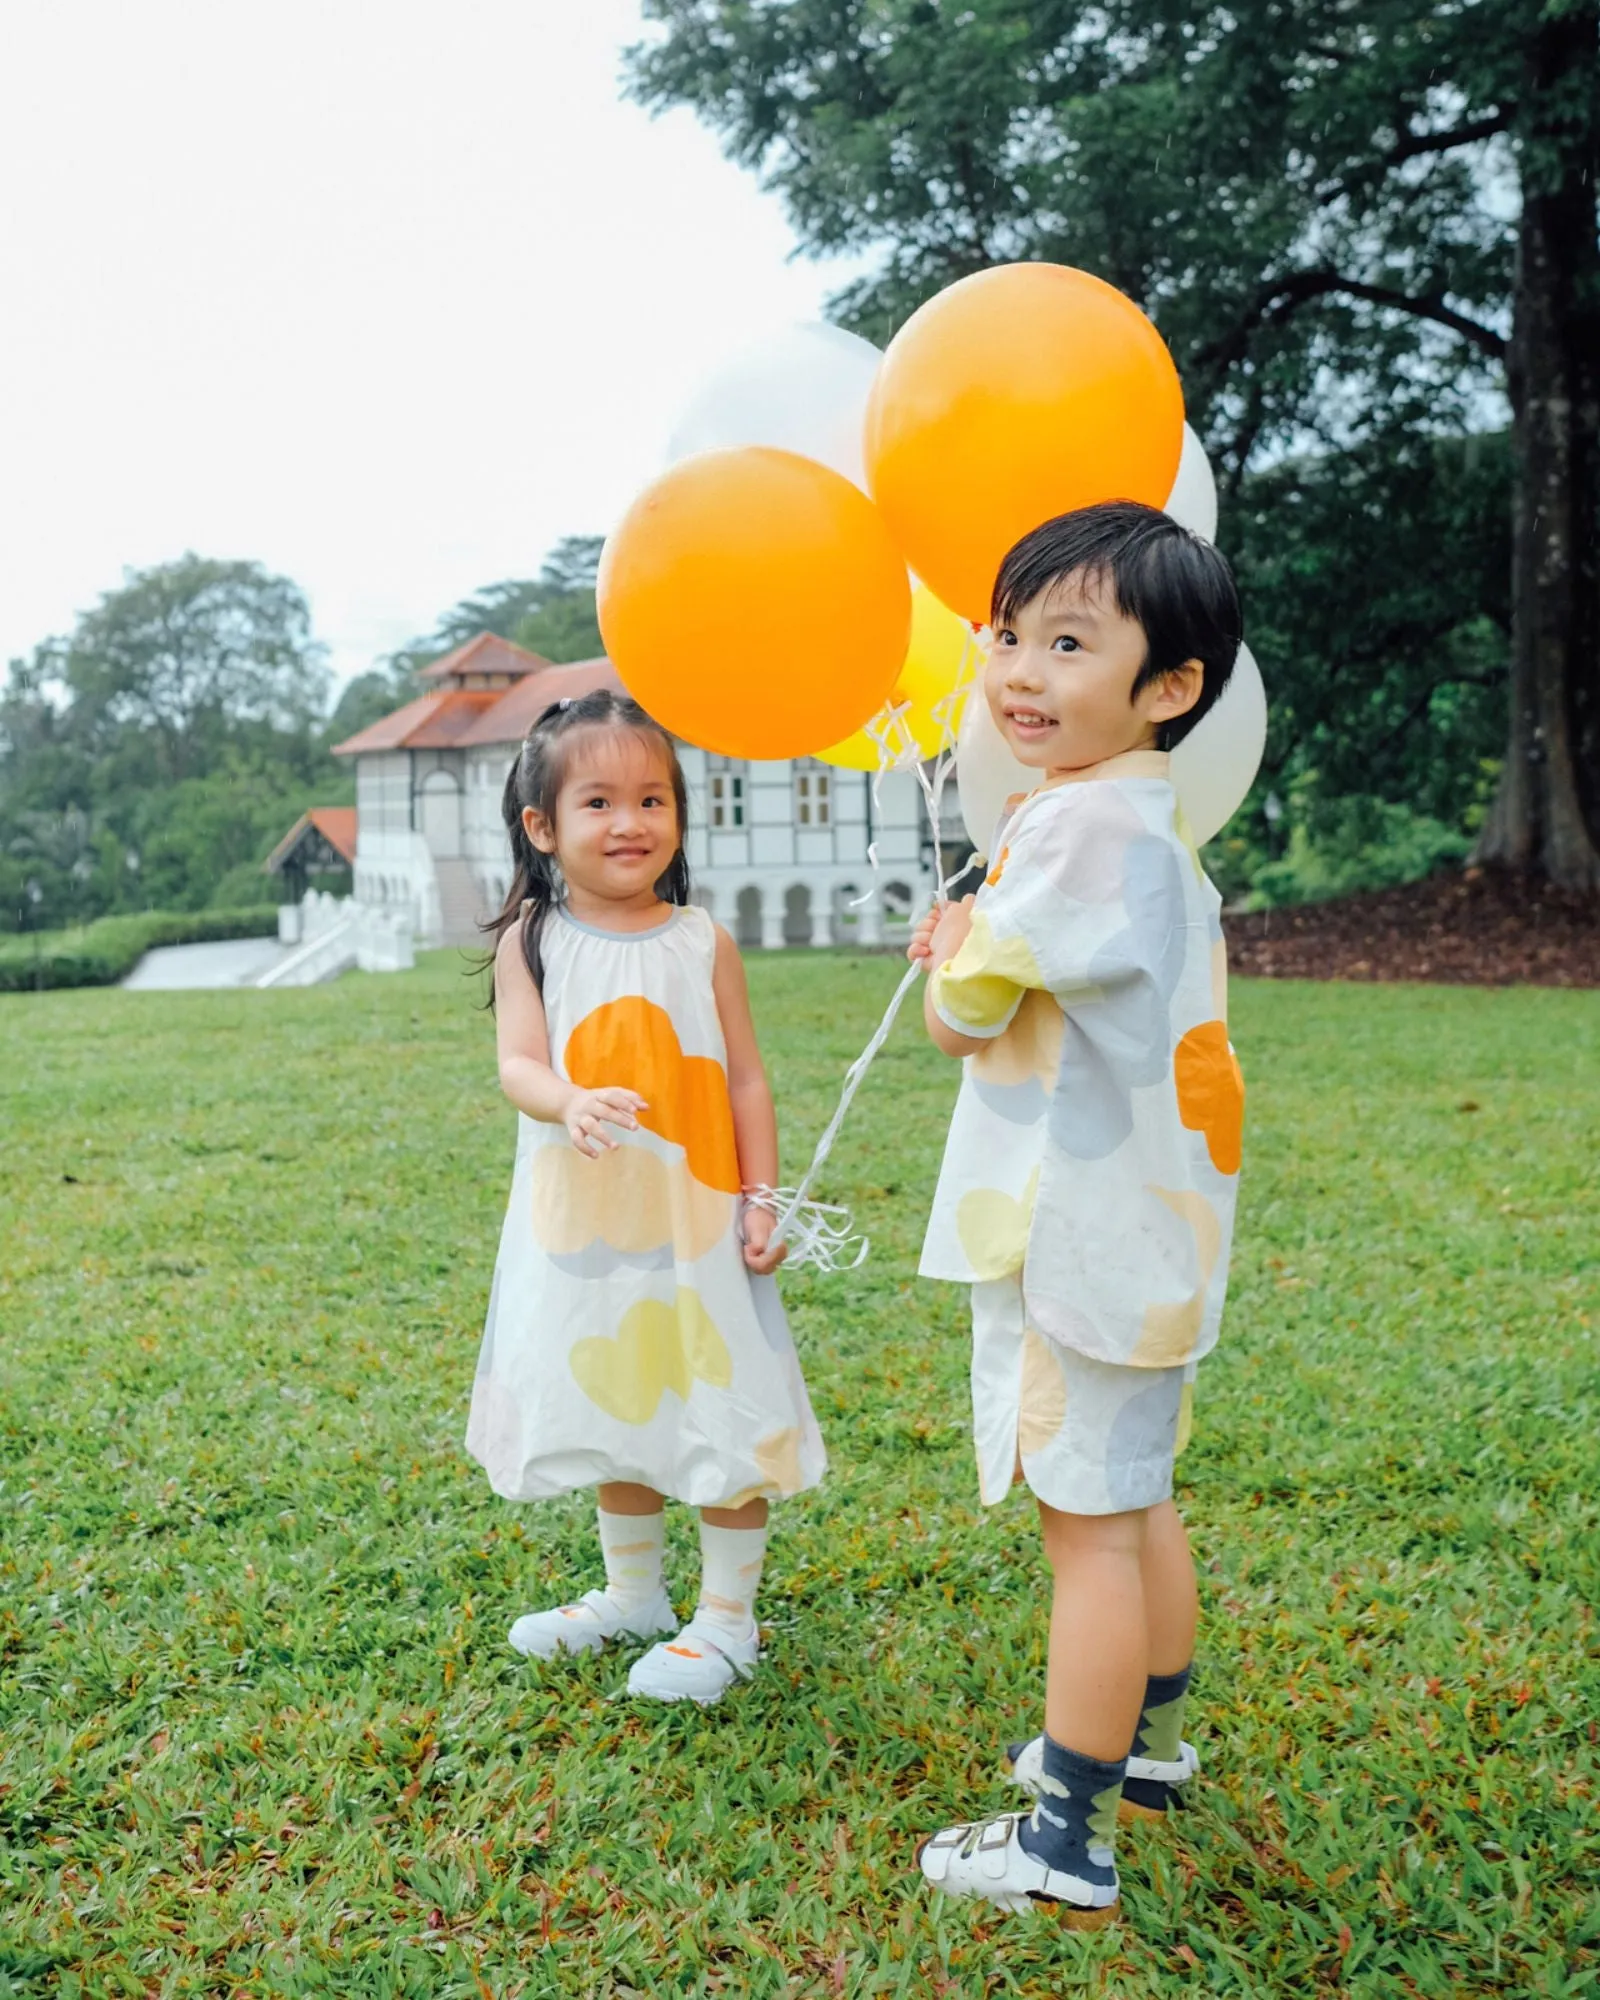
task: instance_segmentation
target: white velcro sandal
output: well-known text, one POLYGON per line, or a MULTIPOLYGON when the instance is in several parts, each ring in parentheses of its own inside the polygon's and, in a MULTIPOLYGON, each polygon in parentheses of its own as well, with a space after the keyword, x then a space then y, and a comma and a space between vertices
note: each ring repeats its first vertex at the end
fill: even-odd
POLYGON ((616 1638, 649 1639, 673 1630, 677 1616, 663 1589, 642 1611, 624 1616, 604 1590, 593 1590, 577 1602, 519 1618, 510 1629, 509 1642, 513 1649, 527 1656, 548 1660, 561 1655, 597 1651, 616 1638))
MULTIPOLYGON (((1178 1792, 1193 1779, 1200 1767, 1198 1753, 1193 1745, 1185 1741, 1180 1743, 1180 1758, 1176 1761, 1163 1761, 1131 1756, 1127 1763, 1126 1778, 1164 1784, 1178 1792)), ((1036 1799, 1040 1796, 1043 1759, 1044 1739, 1042 1734, 1027 1742, 1010 1746, 1008 1756, 1010 1776, 1025 1793, 1036 1799)), ((1162 1818, 1164 1814, 1124 1798, 1119 1803, 1119 1818, 1126 1822, 1137 1819, 1162 1818)))
POLYGON ((980 1823, 959 1824, 940 1831, 918 1849, 917 1858, 923 1876, 933 1886, 951 1897, 983 1899, 1013 1913, 1039 1909, 1073 1929, 1097 1929, 1114 1920, 1119 1892, 1116 1883, 1098 1884, 1051 1868, 1022 1849, 1018 1835, 1025 1815, 1008 1814, 980 1823))
POLYGON ((628 1694, 665 1701, 689 1700, 702 1704, 714 1703, 737 1680, 750 1677, 760 1659, 759 1633, 753 1624, 747 1639, 733 1640, 722 1626, 693 1618, 676 1636, 655 1645, 634 1664, 628 1678, 628 1694))

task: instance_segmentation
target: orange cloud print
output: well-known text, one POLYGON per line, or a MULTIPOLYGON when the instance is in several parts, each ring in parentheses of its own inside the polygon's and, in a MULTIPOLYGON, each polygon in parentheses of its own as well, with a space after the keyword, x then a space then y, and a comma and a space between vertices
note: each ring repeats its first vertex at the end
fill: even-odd
POLYGON ((1212 1020, 1188 1032, 1179 1044, 1173 1059, 1180 1115, 1187 1129, 1204 1132, 1211 1162, 1222 1174, 1237 1174, 1242 1160, 1242 1135, 1245 1089, 1241 1071, 1229 1042, 1226 1023, 1212 1020))
POLYGON ((644 1146, 624 1145, 591 1160, 568 1146, 545 1145, 534 1155, 531 1198, 534 1234, 544 1249, 557 1256, 579 1255, 596 1240, 626 1254, 641 1255, 670 1244, 679 1258, 696 1263, 726 1234, 731 1221, 730 1195, 699 1182, 681 1163, 666 1161, 644 1146))
POLYGON ((567 1075, 582 1088, 622 1087, 636 1091, 647 1103, 639 1122, 646 1129, 684 1148, 690 1173, 705 1186, 736 1194, 741 1184, 732 1114, 724 1068, 713 1058, 684 1056, 675 1026, 665 1010, 643 997, 629 996, 603 1004, 577 1024, 567 1041, 564 1058, 567 1075))

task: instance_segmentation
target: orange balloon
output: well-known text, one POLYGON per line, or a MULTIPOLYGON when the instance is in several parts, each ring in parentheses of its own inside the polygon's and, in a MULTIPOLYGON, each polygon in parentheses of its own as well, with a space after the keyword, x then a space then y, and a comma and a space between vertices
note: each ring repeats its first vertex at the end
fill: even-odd
POLYGON ((908 574, 879 511, 854 484, 818 462, 777 449, 751 447, 702 453, 672 467, 640 495, 606 543, 596 590, 606 648, 628 690, 657 721, 687 742, 730 756, 768 760, 812 754, 851 734, 884 705, 906 655, 911 615, 908 574))
POLYGON ((1051 518, 1093 502, 1117 498, 1163 506, 1172 489, 1182 448, 1183 398, 1175 366, 1155 326, 1126 296, 1088 273, 1055 264, 1004 265, 959 281, 920 307, 890 343, 869 400, 865 436, 868 483, 909 565, 945 604, 972 621, 986 622, 1000 561, 1021 537, 1051 518))

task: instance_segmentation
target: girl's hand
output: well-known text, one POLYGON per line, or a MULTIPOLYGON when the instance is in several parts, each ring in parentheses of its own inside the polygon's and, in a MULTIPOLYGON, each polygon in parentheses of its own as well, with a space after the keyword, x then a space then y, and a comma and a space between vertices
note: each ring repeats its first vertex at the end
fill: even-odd
POLYGON ((930 971, 944 964, 955 956, 967 939, 972 927, 975 896, 969 894, 959 902, 946 905, 937 914, 937 920, 927 943, 926 960, 930 971))
POLYGON ((631 1090, 619 1087, 605 1087, 600 1089, 575 1091, 566 1108, 563 1122, 575 1148, 588 1158, 598 1158, 605 1152, 616 1149, 619 1142, 603 1129, 608 1124, 627 1130, 638 1130, 637 1113, 648 1107, 644 1099, 631 1090))
POLYGON ((787 1257, 788 1246, 786 1242, 768 1248, 777 1219, 769 1210, 746 1204, 743 1214, 744 1258, 747 1268, 755 1275, 770 1275, 787 1257))
POLYGON ((908 960, 914 964, 922 963, 928 960, 932 938, 946 907, 942 904, 936 904, 919 921, 913 930, 907 950, 908 960))

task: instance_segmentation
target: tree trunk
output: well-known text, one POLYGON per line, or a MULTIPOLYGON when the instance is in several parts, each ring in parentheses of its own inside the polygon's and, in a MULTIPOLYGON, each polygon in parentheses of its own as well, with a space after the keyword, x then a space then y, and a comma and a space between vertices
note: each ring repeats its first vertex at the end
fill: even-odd
POLYGON ((1514 474, 1512 687, 1508 751, 1499 792, 1479 849, 1479 858, 1534 872, 1565 888, 1600 889, 1600 413, 1600 253, 1596 242, 1600 131, 1594 80, 1600 64, 1600 6, 1589 0, 1537 29, 1530 53, 1522 141, 1523 204, 1517 249, 1508 376, 1513 415, 1514 474))

